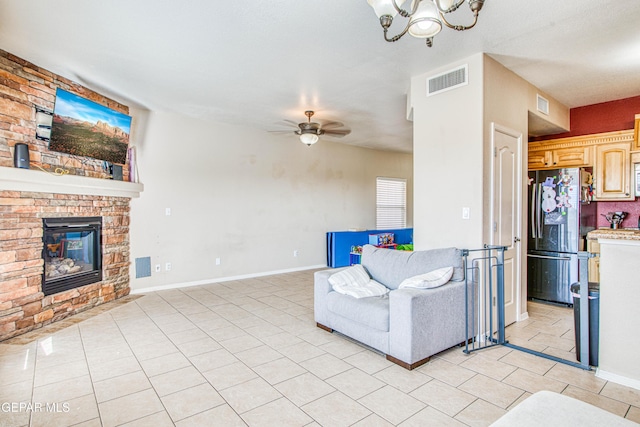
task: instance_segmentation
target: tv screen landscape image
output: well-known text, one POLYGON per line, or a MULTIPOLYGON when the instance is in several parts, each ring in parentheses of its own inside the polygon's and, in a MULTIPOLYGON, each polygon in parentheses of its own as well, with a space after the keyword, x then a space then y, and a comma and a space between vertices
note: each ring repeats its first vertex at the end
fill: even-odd
POLYGON ((56 97, 53 120, 49 145, 49 150, 103 160, 116 164, 125 164, 130 133, 131 117, 79 96, 58 88, 56 92, 56 97))

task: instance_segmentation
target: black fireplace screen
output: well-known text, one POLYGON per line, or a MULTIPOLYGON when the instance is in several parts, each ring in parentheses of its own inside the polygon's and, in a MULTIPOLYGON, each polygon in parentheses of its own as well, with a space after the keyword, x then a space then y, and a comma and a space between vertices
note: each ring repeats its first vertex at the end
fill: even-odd
POLYGON ((43 249, 44 268, 43 279, 43 294, 49 295, 89 284, 102 281, 101 233, 102 219, 98 217, 74 217, 72 218, 44 218, 43 249))

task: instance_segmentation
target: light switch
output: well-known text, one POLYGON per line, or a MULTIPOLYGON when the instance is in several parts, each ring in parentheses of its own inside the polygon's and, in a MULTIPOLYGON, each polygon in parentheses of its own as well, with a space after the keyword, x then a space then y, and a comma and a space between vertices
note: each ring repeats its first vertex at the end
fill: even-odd
POLYGON ((462 219, 468 220, 469 218, 470 220, 470 208, 468 207, 463 207, 462 210, 462 219))

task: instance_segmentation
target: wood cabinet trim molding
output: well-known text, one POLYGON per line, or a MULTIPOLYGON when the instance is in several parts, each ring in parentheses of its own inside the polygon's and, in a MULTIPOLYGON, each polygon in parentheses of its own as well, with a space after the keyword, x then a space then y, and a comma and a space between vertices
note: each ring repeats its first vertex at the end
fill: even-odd
POLYGON ((636 114, 635 116, 634 137, 634 142, 632 146, 632 151, 640 150, 640 114, 636 114))
MULTIPOLYGON (((554 150, 555 149, 607 144, 625 142, 633 143, 635 131, 634 129, 594 134, 574 137, 562 138, 552 140, 533 142, 528 143, 528 150, 531 151, 554 150)), ((638 120, 636 120, 636 129, 638 124, 638 120)))

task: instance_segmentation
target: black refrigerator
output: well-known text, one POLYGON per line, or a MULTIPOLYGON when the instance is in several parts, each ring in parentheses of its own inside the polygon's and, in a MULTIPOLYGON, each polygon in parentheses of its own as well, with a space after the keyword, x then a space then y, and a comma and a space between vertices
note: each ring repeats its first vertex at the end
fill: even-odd
POLYGON ((591 201, 591 176, 590 171, 580 168, 560 169, 529 172, 529 189, 527 269, 528 297, 558 303, 573 304, 569 286, 578 281, 578 251, 585 250, 586 234, 597 227, 596 206, 591 201))

